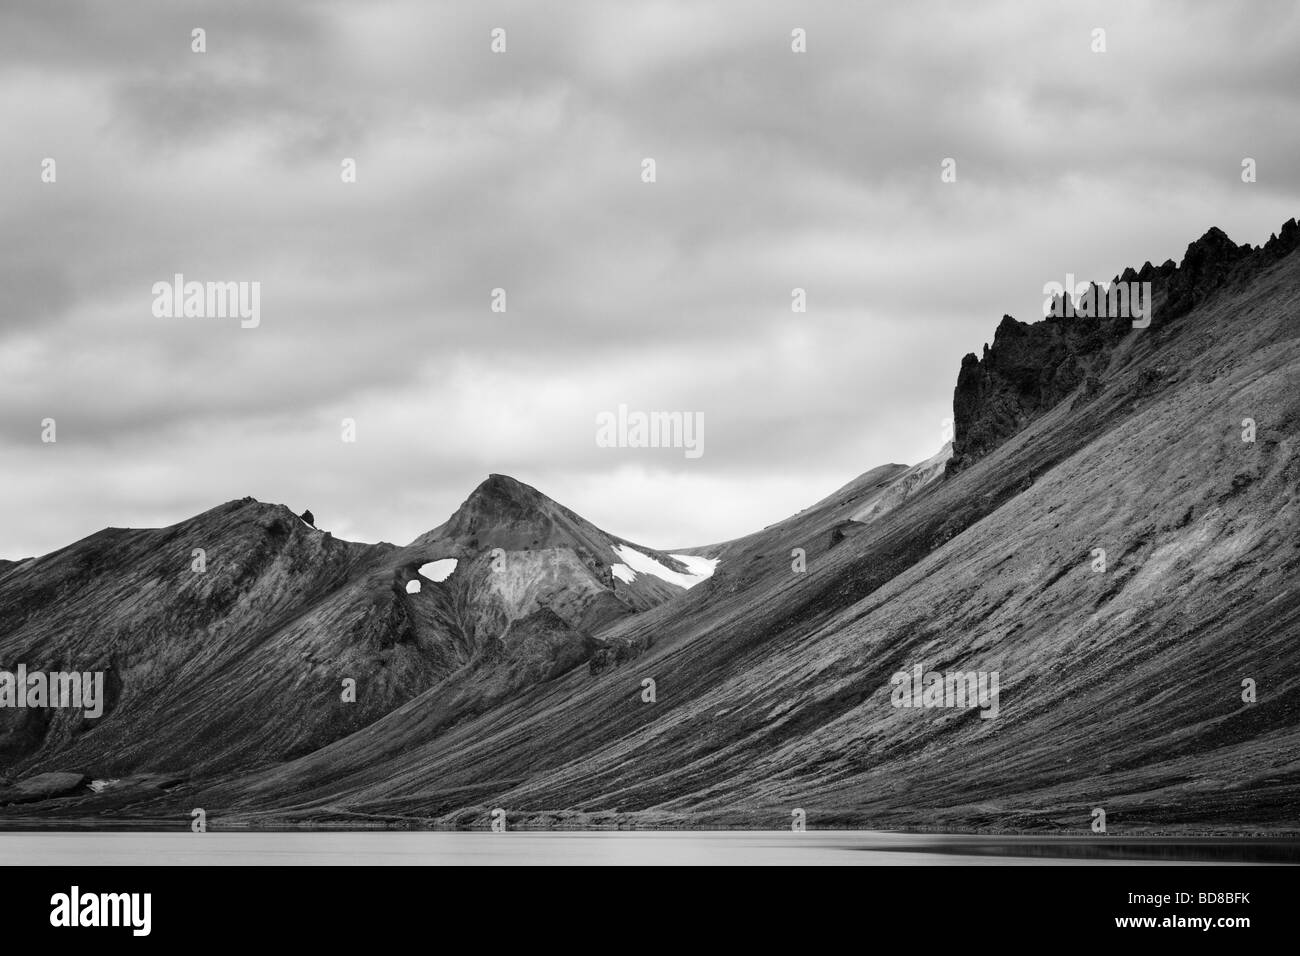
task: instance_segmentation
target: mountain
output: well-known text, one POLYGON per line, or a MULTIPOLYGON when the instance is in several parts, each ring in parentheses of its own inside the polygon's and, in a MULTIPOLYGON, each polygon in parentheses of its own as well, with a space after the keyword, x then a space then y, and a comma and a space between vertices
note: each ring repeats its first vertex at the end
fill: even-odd
POLYGON ((0 661, 103 662, 119 676, 114 707, 95 723, 63 717, 6 736, 20 782, 38 774, 156 774, 144 782, 15 803, 4 811, 9 823, 62 818, 188 826, 190 807, 205 807, 212 826, 361 825, 486 826, 490 808, 504 807, 515 826, 788 826, 792 809, 804 809, 810 827, 924 827, 1085 832, 1101 807, 1111 831, 1292 829, 1300 808, 1300 661, 1293 636, 1300 631, 1300 459, 1300 233, 1293 219, 1262 248, 1237 246, 1214 228, 1188 247, 1182 261, 1121 274, 1151 284, 1156 308, 1149 328, 1114 319, 1003 320, 984 354, 963 359, 954 393, 954 443, 922 465, 878 467, 791 518, 735 541, 659 554, 612 537, 525 485, 494 475, 443 525, 404 548, 334 542, 277 507, 237 502, 162 532, 109 531, 0 575, 0 661), (894 675, 917 668, 999 675, 999 709, 896 707, 894 675), (190 549, 212 539, 209 579, 189 572, 190 549), (456 559, 445 581, 419 577, 426 563, 456 559), (339 680, 356 675, 357 704, 339 703, 339 680))
MULTIPOLYGON (((678 574, 692 577, 686 564, 679 558, 636 545, 606 533, 534 489, 507 476, 490 475, 445 524, 415 540, 403 553, 417 559, 454 558, 472 562, 500 549, 508 555, 489 576, 477 578, 496 599, 479 610, 499 617, 501 625, 542 604, 553 609, 571 625, 591 631, 621 616, 653 607, 686 588, 672 579, 678 574), (626 562, 643 563, 654 571, 636 575, 626 562)), ((475 567, 479 573, 491 563, 490 559, 475 567)), ((461 574, 457 580, 463 583, 470 575, 461 574)))
POLYGON ((312 527, 284 507, 243 498, 171 527, 157 530, 108 529, 51 555, 0 570, 0 661, 32 671, 104 671, 106 699, 102 715, 90 719, 82 709, 0 708, 0 767, 11 777, 79 767, 96 779, 184 779, 294 758, 353 733, 421 693, 436 689, 449 721, 527 684, 551 678, 587 660, 598 647, 591 633, 610 622, 657 605, 686 588, 650 573, 615 575, 628 554, 665 575, 695 582, 682 561, 606 534, 526 485, 495 474, 476 489, 446 524, 404 548, 346 543, 312 527), (439 582, 424 577, 420 569, 447 557, 457 559, 455 571, 439 582), (355 702, 343 702, 344 680, 356 681, 355 702))
POLYGON ((155 769, 203 772, 213 767, 278 759, 352 730, 428 684, 435 665, 403 636, 383 583, 383 557, 392 547, 349 544, 308 528, 285 507, 235 500, 173 527, 156 530, 109 529, 9 571, 0 580, 0 657, 8 668, 22 662, 30 670, 104 671, 106 703, 99 719, 85 719, 80 710, 0 709, 0 760, 11 771, 54 769, 48 761, 91 767, 103 777, 155 769), (311 686, 328 667, 361 673, 380 669, 385 676, 381 693, 350 715, 313 706, 311 686), (191 570, 201 557, 207 570, 191 570))

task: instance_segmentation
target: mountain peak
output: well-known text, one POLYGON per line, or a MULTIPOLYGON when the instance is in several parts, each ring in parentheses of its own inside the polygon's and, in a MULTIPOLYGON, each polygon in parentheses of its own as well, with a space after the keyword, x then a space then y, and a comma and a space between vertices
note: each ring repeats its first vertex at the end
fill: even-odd
POLYGON ((468 500, 483 498, 534 503, 540 500, 549 500, 534 488, 507 475, 492 473, 474 489, 468 500))
POLYGON ((1189 265, 1194 267, 1207 262, 1231 262, 1251 254, 1253 251, 1249 244, 1237 245, 1224 231, 1217 227, 1210 227, 1201 237, 1188 245, 1183 261, 1179 266, 1180 270, 1188 269, 1189 265))
POLYGON ((422 547, 436 543, 442 548, 461 547, 473 551, 493 547, 522 550, 552 547, 569 541, 575 537, 582 539, 604 535, 586 521, 536 489, 507 475, 492 473, 471 492, 444 524, 417 539, 412 545, 422 547))
POLYGON ((448 531, 454 535, 473 533, 483 527, 534 521, 558 506, 550 499, 534 488, 506 475, 492 473, 474 489, 448 521, 448 531))

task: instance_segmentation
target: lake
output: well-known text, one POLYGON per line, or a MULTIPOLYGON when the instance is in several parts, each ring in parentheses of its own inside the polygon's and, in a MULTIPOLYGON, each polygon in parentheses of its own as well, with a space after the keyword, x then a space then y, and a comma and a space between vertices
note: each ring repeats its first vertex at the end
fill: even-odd
POLYGON ((764 831, 516 831, 497 834, 483 831, 249 832, 47 832, 0 832, 0 865, 122 866, 127 865, 648 865, 812 865, 1167 864, 1300 863, 1300 841, 1225 838, 988 836, 857 831, 768 832, 764 831))

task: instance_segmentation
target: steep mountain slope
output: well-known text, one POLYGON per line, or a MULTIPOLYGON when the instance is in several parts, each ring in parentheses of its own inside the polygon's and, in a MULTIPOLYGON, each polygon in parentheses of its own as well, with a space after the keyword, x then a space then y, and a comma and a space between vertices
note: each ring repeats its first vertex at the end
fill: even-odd
POLYGON ((113 528, 11 570, 0 579, 0 659, 6 669, 104 671, 107 701, 102 717, 86 720, 79 709, 0 709, 0 759, 9 772, 62 768, 47 765, 51 757, 106 777, 146 769, 194 772, 233 761, 256 762, 308 750, 357 728, 429 684, 433 667, 417 646, 403 641, 390 603, 375 593, 374 573, 391 547, 349 544, 307 527, 287 509, 246 499, 227 504, 171 528, 140 531, 113 528), (347 715, 314 703, 336 695, 337 674, 382 674, 369 706, 347 715))
POLYGON ((907 501, 928 484, 941 477, 952 454, 952 444, 948 443, 933 456, 904 471, 879 494, 862 503, 852 514, 850 519, 861 524, 882 516, 907 501))
MULTIPOLYGON (((1293 220, 1262 250, 1236 246, 1215 229, 1190 246, 1181 264, 1124 273, 1152 279, 1157 309, 1147 330, 1089 320, 1003 324, 982 358, 967 356, 957 383, 955 447, 920 465, 876 468, 800 514, 740 540, 677 553, 719 559, 714 575, 685 592, 615 575, 623 543, 517 482, 493 475, 446 524, 406 547, 319 545, 321 563, 292 592, 258 588, 258 602, 311 605, 305 630, 270 629, 235 616, 227 640, 274 671, 267 684, 280 713, 256 712, 273 725, 308 717, 314 688, 291 682, 294 666, 265 652, 314 641, 354 648, 356 625, 325 635, 338 622, 371 621, 372 644, 402 634, 416 650, 397 665, 405 677, 351 733, 315 716, 319 745, 292 753, 273 727, 235 731, 261 743, 227 752, 201 743, 191 781, 166 792, 76 794, 5 809, 6 817, 91 816, 188 823, 188 807, 204 806, 214 826, 367 821, 484 826, 491 806, 533 825, 612 823, 785 827, 797 806, 814 826, 932 826, 1085 830, 1100 806, 1113 833, 1145 827, 1284 829, 1300 820, 1300 594, 1300 447, 1300 233, 1293 220), (999 673, 999 715, 983 720, 978 709, 894 707, 892 675, 915 668, 999 673), (451 577, 404 591, 427 561, 457 558, 451 577)), ((33 620, 64 608, 131 607, 140 592, 171 601, 174 583, 154 592, 139 558, 116 562, 80 604, 73 574, 0 569, 0 652, 37 652, 33 620)), ((27 755, 23 769, 85 771, 120 742, 100 735, 128 713, 120 704, 95 727, 27 755)), ((133 728, 171 748, 170 713, 208 733, 182 688, 133 728)), ((224 654, 215 686, 247 699, 243 657, 224 654)), ((74 642, 72 621, 54 617, 57 649, 74 642)), ((640 549, 673 571, 689 562, 640 549)), ((364 680, 394 663, 377 655, 364 680)), ((323 693, 337 701, 337 670, 323 693)))
MULTIPOLYGON (((1300 679, 1294 639, 1300 620, 1296 497, 1300 411, 1300 257, 1274 248, 1243 281, 1201 291, 1189 311, 1169 308, 1178 284, 1161 287, 1152 328, 1120 334, 1090 388, 1083 381, 958 471, 834 545, 819 544, 838 518, 787 523, 730 546, 715 576, 678 600, 609 629, 604 638, 631 650, 605 670, 579 669, 431 738, 422 734, 429 697, 414 698, 383 722, 294 763, 210 788, 202 795, 236 819, 263 819, 274 805, 290 820, 356 812, 482 825, 489 805, 541 822, 557 811, 641 813, 645 821, 784 826, 796 806, 815 824, 1087 829, 1093 807, 1107 808, 1111 828, 1187 825, 1220 829, 1293 826, 1300 803, 1300 679), (928 669, 996 671, 1002 676, 1000 715, 984 721, 974 709, 909 710, 891 706, 891 675, 919 664, 928 669), (807 572, 792 571, 790 548, 807 546, 807 572), (1240 439, 1246 416, 1259 423, 1255 443, 1240 439), (1241 699, 1246 678, 1260 689, 1256 704, 1241 699), (1106 571, 1093 571, 1096 547, 1108 552, 1106 571), (653 704, 642 697, 646 678, 656 681, 653 704)), ((1216 245, 1213 234, 1190 249, 1184 266, 1215 272, 1200 252, 1216 245)))

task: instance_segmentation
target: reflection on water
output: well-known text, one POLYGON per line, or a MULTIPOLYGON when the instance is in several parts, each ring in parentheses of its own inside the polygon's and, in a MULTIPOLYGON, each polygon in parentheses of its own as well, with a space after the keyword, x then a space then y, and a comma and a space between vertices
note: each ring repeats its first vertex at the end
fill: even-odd
POLYGON ((1085 838, 1019 837, 972 837, 950 836, 938 843, 922 846, 894 847, 895 851, 908 852, 913 850, 975 856, 1015 857, 1025 862, 1050 858, 1071 861, 1105 861, 1131 863, 1257 863, 1300 864, 1300 841, 1287 839, 1271 840, 1239 840, 1219 838, 1145 838, 1117 839, 1113 837, 1085 838))
POLYGON ((126 833, 51 832, 0 833, 0 864, 95 865, 435 865, 654 864, 923 865, 1023 864, 1300 863, 1300 841, 1208 838, 1018 837, 889 833, 869 831, 808 831, 803 833, 744 831, 665 832, 661 831, 529 832, 290 832, 126 833))

